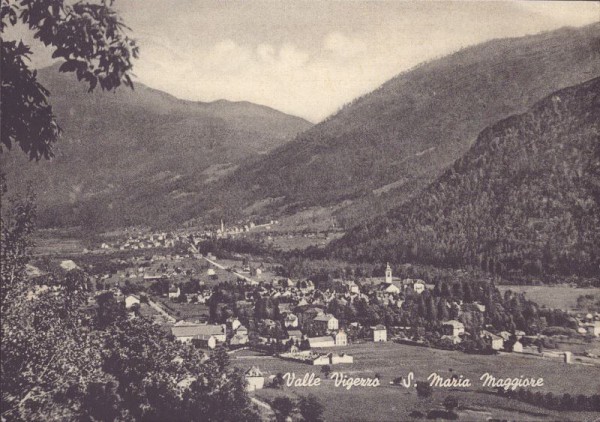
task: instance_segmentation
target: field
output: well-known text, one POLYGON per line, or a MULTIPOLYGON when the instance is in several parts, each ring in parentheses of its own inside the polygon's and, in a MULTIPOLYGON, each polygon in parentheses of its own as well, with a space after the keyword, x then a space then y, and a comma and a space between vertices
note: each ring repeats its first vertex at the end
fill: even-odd
POLYGON ((209 308, 207 304, 191 303, 178 303, 163 297, 153 297, 169 314, 177 319, 194 319, 207 320, 209 316, 209 308))
POLYGON ((566 286, 540 286, 514 285, 501 285, 497 288, 503 293, 507 290, 511 290, 515 292, 525 293, 527 298, 541 305, 550 308, 556 308, 566 310, 576 310, 577 299, 579 296, 594 293, 599 293, 600 289, 596 288, 577 288, 566 286))
POLYGON ((330 233, 326 238, 322 235, 311 237, 305 236, 301 233, 295 233, 292 235, 280 236, 276 236, 270 241, 275 248, 282 251, 288 251, 296 249, 302 250, 312 246, 323 247, 330 243, 330 242, 343 236, 342 232, 330 233))
POLYGON ((577 412, 555 412, 493 395, 493 389, 481 387, 480 376, 487 371, 499 378, 527 376, 544 379, 544 386, 538 390, 545 392, 580 394, 600 393, 600 368, 580 365, 567 365, 554 361, 508 354, 497 356, 476 356, 453 352, 388 343, 377 344, 368 343, 336 349, 353 355, 355 364, 337 365, 332 368, 351 377, 374 377, 379 373, 382 384, 378 387, 354 387, 349 390, 334 386, 334 381, 325 378, 318 367, 262 356, 257 357, 245 356, 233 359, 233 364, 245 369, 255 364, 268 374, 294 372, 298 378, 312 372, 323 379, 320 387, 286 387, 282 390, 264 389, 254 393, 257 398, 268 402, 278 395, 284 394, 294 397, 311 393, 316 395, 326 407, 325 419, 333 421, 410 421, 409 413, 414 410, 425 411, 441 407, 442 400, 450 394, 457 397, 462 407, 460 420, 485 420, 490 417, 519 421, 538 420, 593 420, 592 414, 577 412), (458 389, 435 388, 432 398, 426 399, 419 398, 414 387, 408 388, 392 386, 388 383, 398 376, 406 377, 412 371, 417 379, 424 379, 434 372, 446 378, 455 373, 471 379, 473 387, 458 389), (590 371, 599 373, 594 385, 580 383, 582 379, 594 379, 590 371))
POLYGON ((37 256, 50 255, 72 255, 81 254, 84 249, 83 243, 81 240, 72 238, 35 238, 35 245, 33 249, 33 254, 37 256))

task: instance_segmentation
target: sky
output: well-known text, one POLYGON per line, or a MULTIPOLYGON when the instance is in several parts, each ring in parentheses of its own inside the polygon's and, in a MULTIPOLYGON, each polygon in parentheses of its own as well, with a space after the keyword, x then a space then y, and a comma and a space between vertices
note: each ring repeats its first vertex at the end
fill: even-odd
MULTIPOLYGON (((335 112, 346 103, 375 89, 390 78, 423 62, 490 39, 521 36, 569 26, 581 26, 600 21, 600 2, 567 2, 419 1, 310 1, 116 0, 115 4, 140 46, 141 57, 133 67, 138 81, 183 99, 202 101, 226 100, 254 102, 317 122, 335 112)), ((50 53, 35 45, 33 66, 40 67, 50 64, 50 53)), ((18 32, 15 36, 31 42, 30 35, 18 32)))

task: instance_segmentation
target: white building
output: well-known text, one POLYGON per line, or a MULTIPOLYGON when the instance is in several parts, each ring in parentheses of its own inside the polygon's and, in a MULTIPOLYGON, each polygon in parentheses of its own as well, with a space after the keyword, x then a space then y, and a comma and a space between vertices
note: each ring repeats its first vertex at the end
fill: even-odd
POLYGON ((125 298, 125 305, 126 309, 130 309, 133 305, 137 304, 139 305, 140 304, 140 300, 137 296, 133 295, 130 295, 125 298))
POLYGON ((336 346, 346 346, 348 343, 348 338, 346 333, 342 330, 341 330, 336 333, 334 337, 336 346))
POLYGON ((316 337, 308 338, 308 343, 309 341, 310 348, 319 348, 332 347, 336 346, 334 337, 330 336, 323 336, 321 337, 316 337))
POLYGON ((450 320, 443 323, 442 326, 445 335, 454 336, 452 337, 457 337, 465 333, 465 329, 464 324, 456 320, 450 320))
POLYGON ((190 323, 184 321, 180 321, 171 328, 172 333, 176 338, 177 340, 185 343, 190 342, 194 339, 203 340, 208 340, 210 336, 214 337, 215 341, 221 342, 225 342, 226 338, 226 327, 223 325, 213 325, 190 323))
POLYGON ((317 326, 321 328, 329 331, 333 331, 339 329, 339 321, 333 315, 329 314, 324 314, 316 317, 313 321, 317 326))
POLYGON ((373 334, 373 341, 376 342, 386 342, 387 340, 387 330, 385 326, 381 325, 376 325, 378 326, 371 327, 373 334))
POLYGON ((263 374, 257 366, 252 366, 245 374, 246 386, 246 390, 249 392, 261 389, 264 387, 265 378, 263 374))

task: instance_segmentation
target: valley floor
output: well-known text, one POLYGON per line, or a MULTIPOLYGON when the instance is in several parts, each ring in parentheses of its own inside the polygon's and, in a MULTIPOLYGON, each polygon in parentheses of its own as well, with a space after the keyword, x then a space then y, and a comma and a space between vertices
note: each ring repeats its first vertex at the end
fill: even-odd
POLYGON ((326 378, 320 371, 320 367, 263 356, 232 356, 233 364, 245 370, 255 364, 267 375, 290 372, 301 378, 307 373, 313 373, 323 379, 319 387, 285 387, 281 390, 266 388, 253 393, 260 400, 268 402, 281 395, 293 397, 310 394, 316 395, 325 406, 325 419, 329 421, 411 421, 410 413, 415 410, 425 413, 433 409, 443 409, 442 402, 449 394, 458 398, 460 420, 471 421, 487 420, 491 418, 524 421, 544 421, 549 420, 573 421, 594 420, 599 415, 587 412, 561 412, 545 409, 496 395, 493 388, 482 388, 479 377, 488 371, 498 378, 531 377, 544 379, 544 385, 538 391, 562 394, 568 392, 573 395, 580 394, 594 394, 600 391, 600 368, 575 364, 567 365, 559 361, 508 354, 492 356, 468 355, 464 353, 403 345, 390 342, 377 344, 371 342, 326 350, 348 353, 354 357, 354 364, 332 365, 332 371, 339 371, 350 377, 365 377, 374 378, 376 374, 380 375, 381 385, 377 387, 354 387, 349 390, 334 385, 334 380, 326 378), (472 388, 434 388, 432 397, 425 399, 418 397, 414 386, 407 388, 389 385, 394 378, 401 376, 406 378, 411 371, 417 380, 423 380, 434 372, 446 378, 456 373, 472 380, 472 388), (597 372, 597 377, 591 376, 591 372, 597 372))

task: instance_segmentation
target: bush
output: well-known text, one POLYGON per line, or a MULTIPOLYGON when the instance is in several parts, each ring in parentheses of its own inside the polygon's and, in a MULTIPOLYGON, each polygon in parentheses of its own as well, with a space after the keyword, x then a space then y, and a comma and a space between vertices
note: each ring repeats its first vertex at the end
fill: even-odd
POLYGON ((452 396, 447 396, 444 401, 443 404, 445 408, 449 411, 451 411, 458 407, 458 400, 456 397, 452 396))
POLYGON ((317 397, 311 394, 307 396, 301 397, 299 401, 298 406, 300 413, 306 422, 318 422, 322 421, 322 415, 324 411, 324 406, 320 402, 317 397))
POLYGON ((418 381, 416 387, 417 393, 419 397, 426 398, 430 397, 432 395, 433 389, 428 382, 423 380, 424 381, 418 381))

